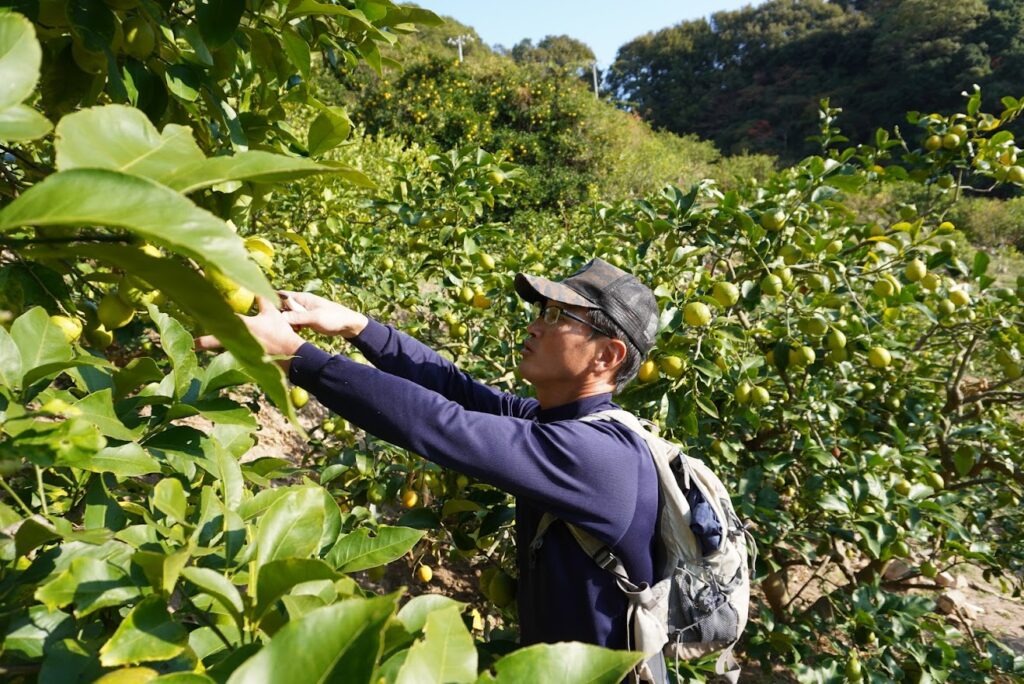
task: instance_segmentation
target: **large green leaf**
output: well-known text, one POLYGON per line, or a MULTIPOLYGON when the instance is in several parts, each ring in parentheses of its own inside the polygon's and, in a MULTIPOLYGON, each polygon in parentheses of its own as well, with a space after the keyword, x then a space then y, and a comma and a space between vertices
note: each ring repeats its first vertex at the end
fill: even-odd
POLYGON ((278 599, 297 585, 307 581, 320 580, 335 580, 339 575, 326 563, 318 559, 302 559, 293 558, 272 561, 259 567, 255 617, 257 621, 269 610, 278 599))
POLYGON ((279 367, 267 359, 260 345, 214 287, 204 278, 191 269, 172 259, 153 257, 135 248, 110 245, 92 245, 84 244, 66 248, 49 248, 46 253, 64 256, 92 258, 112 264, 131 273, 144 274, 147 282, 164 292, 170 297, 210 333, 216 336, 247 374, 257 382, 273 403, 295 423, 296 417, 287 397, 288 391, 283 374, 279 367))
POLYGON ((170 360, 174 369, 175 385, 175 397, 180 399, 185 396, 196 376, 198 364, 194 349, 194 339, 177 320, 161 312, 155 306, 149 305, 149 311, 152 319, 157 326, 160 334, 162 347, 170 360))
POLYGON ((100 650, 100 660, 105 667, 113 667, 144 662, 169 660, 183 652, 187 645, 187 633, 184 627, 171 619, 164 599, 154 595, 140 602, 120 624, 115 632, 100 650))
POLYGON ((78 468, 87 471, 99 473, 111 473, 118 477, 133 477, 160 472, 161 468, 160 463, 143 449, 138 443, 130 442, 124 445, 104 448, 94 454, 84 454, 60 455, 56 460, 56 465, 78 468))
POLYGON ((103 168, 145 177, 185 194, 230 180, 246 180, 256 182, 281 182, 321 173, 340 173, 348 177, 347 172, 355 172, 350 167, 315 163, 306 158, 280 155, 262 151, 249 151, 230 156, 206 157, 196 143, 189 127, 170 123, 159 133, 142 111, 116 104, 82 110, 64 117, 57 127, 55 149, 58 169, 62 171, 78 168, 103 168))
POLYGON ((291 492, 286 496, 275 502, 259 521, 257 528, 257 563, 261 565, 273 560, 285 558, 307 558, 318 550, 325 519, 325 510, 322 491, 319 487, 305 487, 291 492))
POLYGON ((34 595, 35 599, 52 609, 61 608, 74 603, 76 616, 83 617, 104 607, 121 605, 139 596, 139 589, 123 570, 106 560, 82 556, 71 561, 70 566, 50 581, 38 588, 34 595))
POLYGON ((187 498, 181 482, 177 478, 169 477, 160 480, 154 488, 151 502, 154 507, 175 521, 185 522, 187 518, 187 498))
POLYGON ((39 78, 42 53, 31 22, 19 15, 10 13, 0 14, 0 111, 17 105, 30 96, 34 89, 39 78))
POLYGON ((369 599, 354 599, 315 609, 298 620, 290 622, 278 631, 268 645, 240 666, 230 677, 227 684, 274 684, 284 681, 353 684, 370 681, 380 653, 382 630, 395 611, 397 594, 369 599))
POLYGON ((349 135, 351 128, 351 122, 344 110, 339 107, 325 107, 314 120, 310 126, 308 133, 308 148, 311 155, 320 155, 342 143, 349 135))
POLYGON ((22 364, 21 353, 16 343, 4 327, 0 327, 0 385, 12 389, 19 387, 22 376, 22 364))
MULTIPOLYGON (((0 233, 22 226, 80 226, 101 225, 121 228, 194 259, 205 266, 214 266, 232 280, 265 297, 275 299, 276 293, 254 261, 249 259, 242 240, 222 221, 176 192, 149 179, 104 169, 73 169, 53 174, 30 188, 0 211, 0 233)), ((149 278, 147 272, 138 272, 140 276, 149 278)))
POLYGON ((11 327, 11 337, 20 351, 23 377, 28 376, 33 370, 46 367, 52 364, 65 362, 73 358, 73 352, 60 328, 50 321, 48 314, 40 307, 34 307, 15 320, 11 327))
POLYGON ((374 537, 368 528, 360 528, 340 539, 327 555, 327 561, 342 572, 353 572, 385 564, 400 557, 409 551, 426 534, 423 530, 401 527, 379 526, 374 537))
POLYGON ((238 26, 246 5, 245 0, 200 0, 196 5, 196 14, 199 30, 203 39, 211 49, 216 48, 228 41, 233 35, 238 26))
POLYGON ((618 684, 643 657, 640 653, 614 651, 593 645, 576 642, 564 642, 555 644, 539 644, 518 650, 498 660, 494 665, 496 676, 485 673, 478 680, 481 684, 495 682, 502 684, 510 684, 531 681, 572 682, 576 684, 618 684))
POLYGON ((448 682, 474 682, 477 672, 477 654, 472 637, 462 621, 459 606, 450 606, 428 614, 424 631, 425 638, 413 645, 398 675, 397 684, 444 684, 448 682))
POLYGON ((227 578, 215 571, 207 568, 193 567, 188 567, 183 569, 181 574, 190 582, 196 585, 199 589, 213 597, 229 611, 241 629, 244 605, 237 589, 227 578))
POLYGON ((242 501, 244 490, 244 482, 240 467, 234 456, 222 445, 218 441, 211 439, 203 440, 203 448, 206 458, 198 464, 211 473, 219 484, 223 495, 225 508, 229 510, 237 510, 242 501))
POLYGON ((40 113, 31 107, 21 104, 0 110, 0 140, 12 142, 35 140, 47 134, 52 128, 52 124, 40 113))
POLYGON ((436 611, 454 607, 460 611, 467 605, 441 594, 423 594, 414 597, 407 602, 397 614, 396 618, 410 634, 415 634, 423 630, 430 614, 436 611))
POLYGON ((85 396, 73 405, 80 411, 80 417, 88 420, 94 424, 100 431, 105 436, 124 441, 131 441, 137 439, 144 430, 144 426, 140 426, 134 430, 127 428, 115 413, 113 402, 113 391, 109 389, 104 389, 85 396))
POLYGON ((63 638, 72 636, 75 632, 75 622, 70 615, 61 611, 52 611, 41 605, 33 605, 26 613, 12 618, 6 626, 6 634, 2 643, 2 649, 6 657, 18 657, 28 660, 34 660, 42 657, 51 644, 63 638))

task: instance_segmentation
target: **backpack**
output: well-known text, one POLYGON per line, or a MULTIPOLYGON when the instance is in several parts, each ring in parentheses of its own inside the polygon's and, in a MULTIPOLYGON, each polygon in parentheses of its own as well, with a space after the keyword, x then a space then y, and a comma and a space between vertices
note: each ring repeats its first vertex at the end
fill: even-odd
MULTIPOLYGON (((721 652, 715 671, 731 682, 738 682, 739 667, 731 654, 747 623, 750 591, 749 542, 751 554, 757 554, 751 536, 737 517, 729 494, 717 476, 700 460, 684 455, 679 446, 652 434, 657 427, 623 410, 609 410, 583 417, 583 421, 612 420, 621 423, 642 437, 650 450, 656 466, 662 499, 659 515, 656 559, 665 558, 665 563, 655 569, 656 584, 632 584, 623 565, 608 546, 577 527, 565 523, 584 551, 602 568, 612 572, 629 602, 627 618, 627 648, 643 652, 646 659, 633 672, 632 681, 663 683, 666 679, 665 660, 693 659, 715 652, 721 652), (690 525, 691 516, 686 494, 694 486, 712 509, 723 531, 719 548, 705 555, 690 525)), ((543 515, 531 546, 539 547, 546 529, 557 519, 550 514, 543 515)))

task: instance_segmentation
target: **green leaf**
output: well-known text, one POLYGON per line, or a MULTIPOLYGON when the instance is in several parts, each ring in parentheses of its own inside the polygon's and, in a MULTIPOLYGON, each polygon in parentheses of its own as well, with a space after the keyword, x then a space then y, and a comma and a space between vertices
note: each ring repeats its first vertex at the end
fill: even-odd
POLYGON ((77 454, 57 457, 56 465, 77 468, 91 472, 102 473, 111 473, 118 477, 135 477, 160 472, 161 468, 160 463, 143 449, 138 443, 130 442, 120 446, 106 447, 91 455, 77 454))
POLYGON ((124 397, 139 387, 152 382, 160 381, 164 376, 155 360, 150 357, 139 357, 133 359, 126 365, 115 372, 113 376, 114 396, 119 399, 124 397))
POLYGON ((184 578, 195 585, 201 590, 214 598, 230 612, 240 629, 242 628, 242 615, 244 611, 244 605, 237 589, 228 579, 216 571, 207 568, 193 567, 185 567, 181 573, 184 578))
POLYGON ((343 142, 349 135, 351 128, 351 122, 344 110, 339 107, 325 107, 311 124, 308 134, 308 143, 309 153, 314 156, 319 156, 343 142))
POLYGON ((241 503, 244 491, 244 481, 238 462, 217 440, 204 440, 204 450, 207 458, 199 464, 210 472, 219 484, 222 491, 225 507, 229 510, 237 510, 241 503))
MULTIPOLYGON (((31 371, 44 368, 52 364, 66 362, 73 357, 72 348, 67 342, 61 329, 49 320, 49 315, 40 307, 33 307, 15 320, 10 329, 11 337, 19 349, 22 363, 23 380, 30 377, 31 371)), ((25 381, 26 386, 31 383, 31 379, 25 381)))
POLYGON ((493 678, 486 674, 477 681, 510 684, 531 681, 568 682, 594 684, 618 684, 643 657, 640 653, 614 651, 593 645, 575 642, 565 642, 556 644, 539 644, 518 650, 497 660, 493 667, 497 674, 493 678))
POLYGON ((462 621, 459 607, 451 606, 430 613, 426 619, 425 638, 412 646, 397 678, 397 684, 412 684, 429 683, 444 684, 448 682, 472 682, 476 679, 477 667, 477 654, 472 637, 462 621))
POLYGON ((6 329, 0 326, 0 386, 7 387, 11 389, 19 388, 22 375, 22 362, 21 353, 18 346, 6 329))
POLYGON ((989 256, 986 252, 979 250, 974 255, 972 269, 972 275, 976 278, 980 277, 986 273, 991 260, 989 256))
POLYGON ((232 280, 260 295, 276 301, 276 293, 256 264, 248 258, 243 242, 225 223, 172 190, 148 179, 103 169, 72 169, 53 174, 31 187, 0 211, 0 233, 22 226, 101 225, 123 228, 193 259, 204 265, 216 267, 232 280))
POLYGON ((51 123, 40 113, 31 107, 20 104, 0 110, 0 140, 12 142, 35 140, 48 134, 53 127, 51 123))
POLYGON ((460 613, 466 604, 440 594, 422 594, 411 599, 401 608, 396 617, 410 634, 415 634, 423 630, 428 617, 432 612, 453 607, 457 608, 460 613))
POLYGON ((285 558, 305 558, 318 551, 325 518, 325 511, 322 490, 316 487, 304 487, 293 491, 275 502, 259 521, 257 528, 257 563, 261 565, 273 560, 285 558))
POLYGON ((196 14, 199 30, 204 40, 211 49, 217 48, 231 39, 245 10, 245 0, 199 0, 196 4, 196 14))
POLYGON ((161 480, 155 486, 151 500, 152 505, 171 519, 180 522, 185 522, 187 517, 187 499, 181 482, 172 476, 161 480))
POLYGON ((400 557, 409 551, 424 535, 425 531, 402 527, 382 526, 377 528, 375 536, 371 537, 371 531, 366 528, 360 528, 339 539, 325 559, 341 572, 349 573, 385 564, 400 557))
POLYGON ((178 321, 166 314, 162 313, 154 306, 150 304, 149 311, 152 319, 158 328, 163 349, 171 361, 174 370, 175 382, 175 397, 180 399, 185 396, 196 376, 198 364, 194 349, 194 341, 192 337, 178 321))
POLYGON ((42 51, 36 37, 32 23, 25 17, 11 13, 0 14, 0 111, 19 104, 31 95, 39 78, 42 58, 42 51))
POLYGON ((100 431, 105 436, 124 441, 131 441, 137 439, 142 433, 145 427, 141 425, 135 430, 127 428, 115 413, 113 402, 113 393, 111 389, 105 389, 90 394, 73 404, 81 412, 80 417, 93 423, 100 431))
POLYGON ((51 609, 61 608, 74 603, 76 617, 84 617, 102 608, 121 605, 140 596, 139 589, 124 571, 107 560, 89 557, 80 557, 72 560, 68 568, 35 591, 34 598, 51 609))
POLYGON ((158 596, 151 596, 139 603, 120 624, 115 632, 100 650, 100 661, 106 667, 114 667, 145 662, 168 660, 184 652, 187 645, 187 632, 183 626, 173 621, 168 613, 165 600, 158 596))
POLYGON ((145 177, 185 194, 231 180, 246 180, 254 182, 282 182, 322 173, 346 173, 351 167, 315 163, 305 158, 284 156, 262 151, 249 151, 230 156, 206 157, 195 142, 190 127, 169 123, 160 134, 142 111, 117 104, 83 110, 64 117, 57 127, 56 153, 58 169, 64 171, 79 168, 102 168, 145 177))
POLYGON ((257 582, 255 617, 257 621, 272 608, 275 602, 297 585, 307 581, 320 580, 336 580, 339 576, 327 563, 318 559, 304 559, 292 558, 272 561, 259 567, 257 582))
POLYGON ((301 36, 290 26, 285 26, 281 34, 282 41, 286 52, 291 62, 296 68, 304 80, 308 80, 310 75, 311 59, 311 55, 309 46, 305 39, 301 36))
POLYGON ((75 634, 75 622, 70 615, 61 611, 52 611, 41 605, 33 605, 26 613, 13 618, 6 628, 6 633, 2 645, 5 656, 19 656, 27 661, 42 658, 52 643, 75 634))
POLYGON ((369 599, 353 599, 314 610, 299 619, 288 623, 276 633, 269 643, 232 673, 227 684, 274 684, 285 681, 347 684, 370 681, 380 651, 382 632, 396 608, 397 594, 369 599))

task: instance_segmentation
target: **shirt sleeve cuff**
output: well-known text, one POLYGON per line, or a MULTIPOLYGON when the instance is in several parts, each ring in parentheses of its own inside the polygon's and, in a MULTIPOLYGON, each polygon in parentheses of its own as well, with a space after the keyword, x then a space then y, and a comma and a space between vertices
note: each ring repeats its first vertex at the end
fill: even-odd
POLYGON ((348 340, 351 343, 372 361, 382 353, 390 338, 392 331, 389 327, 369 317, 367 324, 360 334, 348 340))
POLYGON ((331 359, 332 355, 320 349, 311 343, 307 342, 298 349, 291 361, 289 368, 289 380, 294 384, 307 388, 315 387, 323 368, 331 359))

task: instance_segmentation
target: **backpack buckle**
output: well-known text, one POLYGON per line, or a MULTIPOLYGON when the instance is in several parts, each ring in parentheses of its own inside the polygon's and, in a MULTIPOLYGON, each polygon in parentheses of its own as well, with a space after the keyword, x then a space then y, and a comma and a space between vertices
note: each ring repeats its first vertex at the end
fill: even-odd
POLYGON ((608 570, 615 566, 618 562, 618 559, 607 546, 598 551, 595 555, 593 559, 600 568, 604 570, 608 570))

